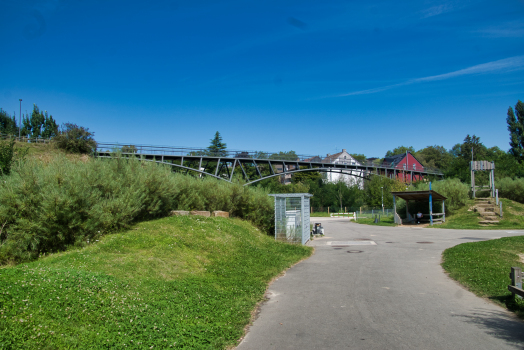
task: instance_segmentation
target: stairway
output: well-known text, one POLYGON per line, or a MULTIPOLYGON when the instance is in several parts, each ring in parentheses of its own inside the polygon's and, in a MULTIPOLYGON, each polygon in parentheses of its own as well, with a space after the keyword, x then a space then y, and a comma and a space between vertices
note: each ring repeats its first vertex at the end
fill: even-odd
POLYGON ((474 211, 479 213, 481 217, 480 224, 489 226, 491 225, 495 225, 499 223, 498 219, 500 214, 498 208, 495 204, 495 200, 491 198, 476 198, 475 201, 474 211))

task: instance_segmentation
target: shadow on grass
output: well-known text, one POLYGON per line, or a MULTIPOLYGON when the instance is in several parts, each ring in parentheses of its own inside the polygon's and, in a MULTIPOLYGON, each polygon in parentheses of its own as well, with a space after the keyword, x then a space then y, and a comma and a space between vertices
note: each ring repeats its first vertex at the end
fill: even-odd
POLYGON ((505 295, 501 296, 497 296, 489 297, 489 299, 502 304, 506 306, 508 310, 512 311, 513 312, 519 317, 523 319, 524 319, 524 299, 520 299, 516 296, 510 295, 505 295))
POLYGON ((496 311, 480 309, 475 309, 471 314, 465 315, 454 315, 454 317, 458 317, 464 320, 465 322, 477 325, 485 331, 485 333, 499 339, 506 341, 510 345, 516 347, 514 348, 522 349, 522 344, 524 344, 524 322, 502 311, 496 311))

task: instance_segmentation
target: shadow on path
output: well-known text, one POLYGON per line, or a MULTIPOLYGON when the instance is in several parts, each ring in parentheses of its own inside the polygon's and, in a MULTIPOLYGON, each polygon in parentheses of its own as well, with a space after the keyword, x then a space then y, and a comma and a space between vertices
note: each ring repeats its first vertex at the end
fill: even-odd
POLYGON ((474 324, 483 329, 485 333, 505 341, 519 349, 524 349, 524 322, 520 321, 516 317, 510 316, 504 311, 495 311, 483 309, 475 309, 473 313, 468 315, 454 315, 454 317, 458 317, 468 323, 474 324))

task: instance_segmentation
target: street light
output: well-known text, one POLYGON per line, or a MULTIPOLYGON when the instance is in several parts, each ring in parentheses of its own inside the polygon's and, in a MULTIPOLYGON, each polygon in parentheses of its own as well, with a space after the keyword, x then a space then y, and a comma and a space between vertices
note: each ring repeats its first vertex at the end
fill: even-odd
POLYGON ((19 99, 20 103, 20 107, 19 122, 19 142, 21 142, 21 105, 22 99, 19 99))
POLYGON ((383 196, 383 187, 381 187, 382 195, 382 207, 383 213, 384 215, 384 211, 383 196))

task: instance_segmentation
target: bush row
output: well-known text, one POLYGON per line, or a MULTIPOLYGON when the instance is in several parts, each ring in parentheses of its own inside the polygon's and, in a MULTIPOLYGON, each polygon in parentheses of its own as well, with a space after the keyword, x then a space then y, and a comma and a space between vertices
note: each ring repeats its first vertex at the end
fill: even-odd
POLYGON ((514 179, 507 177, 499 180, 495 182, 497 190, 498 188, 499 197, 507 198, 524 204, 524 178, 516 178, 514 179))
POLYGON ((94 159, 73 161, 59 155, 47 163, 32 159, 13 167, 11 175, 2 177, 0 188, 0 263, 25 261, 33 259, 44 253, 59 251, 75 245, 80 245, 101 235, 127 227, 135 221, 166 216, 172 210, 221 210, 229 212, 234 216, 248 220, 267 233, 273 228, 273 201, 264 190, 233 184, 210 178, 197 178, 172 173, 169 167, 122 157, 110 160, 94 159))

